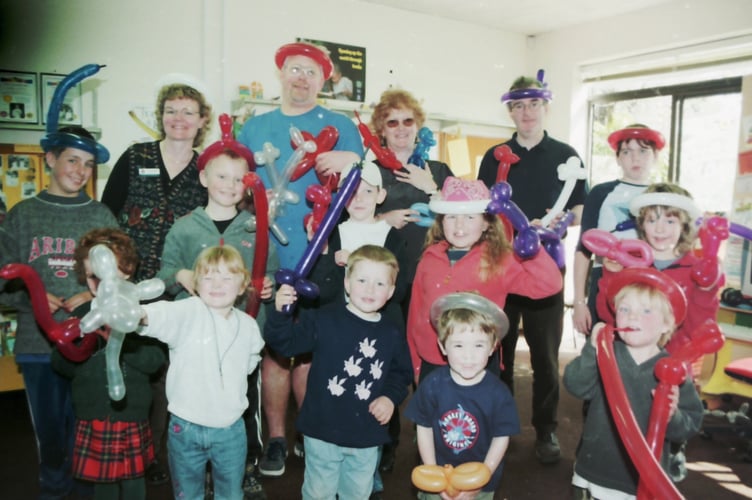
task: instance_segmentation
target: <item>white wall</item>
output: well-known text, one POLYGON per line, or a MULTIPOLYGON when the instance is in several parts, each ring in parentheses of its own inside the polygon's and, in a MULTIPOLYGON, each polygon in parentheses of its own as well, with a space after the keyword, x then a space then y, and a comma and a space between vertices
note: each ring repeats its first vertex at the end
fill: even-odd
MULTIPOLYGON (((544 68, 555 97, 548 128, 554 136, 582 145, 582 103, 572 102, 578 90, 577 66, 585 62, 721 36, 728 33, 751 29, 752 0, 683 0, 637 12, 529 38, 523 36, 351 0, 250 0, 0 0, 3 24, 0 34, 0 69, 64 73, 91 62, 109 65, 84 83, 85 125, 94 125, 102 129, 102 140, 116 159, 130 142, 147 137, 128 117, 128 111, 138 104, 153 108, 155 82, 168 72, 188 72, 207 81, 216 110, 227 112, 240 84, 261 81, 267 98, 278 94, 273 55, 277 47, 299 36, 367 47, 367 103, 374 102, 388 85, 399 85, 424 100, 425 110, 474 121, 510 123, 498 99, 515 77, 544 68)), ((8 132, 0 129, 0 142, 7 142, 8 132)), ((40 131, 27 142, 38 142, 40 131)))
MULTIPOLYGON (((147 137, 127 115, 134 105, 153 106, 155 81, 169 72, 191 73, 207 82, 216 110, 228 111, 240 85, 256 80, 263 83, 266 97, 279 95, 273 57, 276 48, 300 36, 366 47, 367 103, 374 102, 389 85, 399 85, 424 100, 426 111, 475 120, 510 123, 498 100, 508 83, 524 70, 525 40, 522 36, 350 0, 319 0, 311 3, 297 0, 129 0, 125 2, 110 0, 0 0, 4 28, 0 32, 0 68, 26 71, 67 73, 86 63, 108 64, 97 75, 84 81, 84 91, 96 87, 97 117, 85 118, 85 125, 95 125, 102 129, 102 142, 112 151, 111 165, 131 141, 147 137)), ((91 109, 91 91, 84 100, 84 106, 91 109)))
POLYGON ((592 22, 535 37, 531 41, 528 53, 529 72, 538 67, 544 68, 555 96, 548 127, 561 137, 569 140, 582 153, 586 144, 587 111, 586 103, 582 97, 578 66, 584 63, 599 60, 605 61, 628 55, 653 52, 660 49, 692 44, 723 37, 729 34, 752 31, 752 0, 680 0, 628 14, 623 14, 604 21, 592 22))

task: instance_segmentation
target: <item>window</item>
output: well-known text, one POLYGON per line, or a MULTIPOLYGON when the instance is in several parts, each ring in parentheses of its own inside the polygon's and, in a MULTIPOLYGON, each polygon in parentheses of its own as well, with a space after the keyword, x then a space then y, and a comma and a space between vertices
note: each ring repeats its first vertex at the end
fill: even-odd
POLYGON ((590 145, 589 152, 590 186, 621 177, 621 172, 615 160, 615 155, 608 145, 607 138, 610 133, 634 123, 641 123, 662 132, 668 143, 661 153, 651 181, 667 181, 679 184, 690 192, 704 210, 728 212, 731 208, 731 197, 736 171, 741 112, 741 77, 731 77, 711 81, 609 93, 591 97, 589 101, 590 145))

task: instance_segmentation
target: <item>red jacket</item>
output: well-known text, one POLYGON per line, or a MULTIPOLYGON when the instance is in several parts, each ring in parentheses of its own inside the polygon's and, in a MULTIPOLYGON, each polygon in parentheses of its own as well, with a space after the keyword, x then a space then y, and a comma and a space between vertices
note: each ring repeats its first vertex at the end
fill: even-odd
POLYGON ((437 335, 430 322, 430 307, 437 298, 449 293, 464 291, 476 292, 504 308, 506 297, 510 293, 527 296, 534 299, 548 297, 560 291, 563 284, 561 272, 552 258, 543 250, 531 259, 521 260, 511 252, 504 256, 501 263, 502 273, 493 276, 486 282, 481 282, 478 276, 478 271, 484 243, 473 248, 458 261, 451 265, 447 253, 448 245, 446 241, 431 245, 425 250, 418 264, 413 285, 407 324, 407 338, 416 380, 419 374, 421 359, 436 365, 445 365, 446 361, 438 348, 437 335))

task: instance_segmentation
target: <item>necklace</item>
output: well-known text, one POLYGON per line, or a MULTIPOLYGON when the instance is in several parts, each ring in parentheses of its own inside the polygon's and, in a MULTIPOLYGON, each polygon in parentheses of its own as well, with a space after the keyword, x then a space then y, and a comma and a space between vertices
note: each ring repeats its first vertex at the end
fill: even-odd
POLYGON ((204 303, 212 321, 213 330, 215 347, 215 351, 217 359, 221 385, 222 389, 224 389, 223 371, 223 364, 225 357, 239 336, 239 330, 240 322, 236 312, 233 308, 232 315, 236 322, 236 327, 234 335, 224 351, 220 354, 219 340, 213 311, 204 303))

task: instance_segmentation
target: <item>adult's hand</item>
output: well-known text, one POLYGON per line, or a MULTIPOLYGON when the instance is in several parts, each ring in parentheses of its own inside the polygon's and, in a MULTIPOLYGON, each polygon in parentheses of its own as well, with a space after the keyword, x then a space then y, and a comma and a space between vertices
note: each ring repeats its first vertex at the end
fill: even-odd
POLYGON ((320 153, 316 159, 315 171, 321 176, 327 176, 342 172, 346 167, 359 162, 360 158, 356 153, 349 151, 330 151, 320 153))
POLYGON ((429 168, 424 169, 412 164, 407 164, 402 169, 393 171, 394 174, 398 181, 410 184, 427 194, 438 191, 438 187, 429 168))

